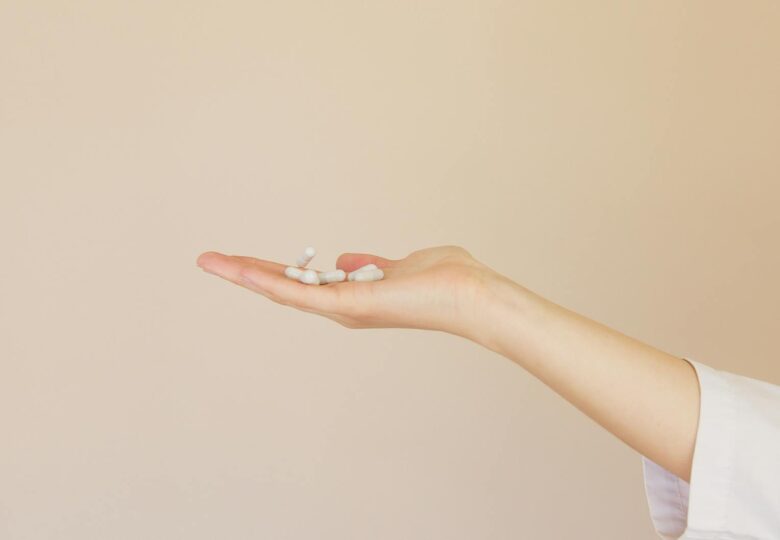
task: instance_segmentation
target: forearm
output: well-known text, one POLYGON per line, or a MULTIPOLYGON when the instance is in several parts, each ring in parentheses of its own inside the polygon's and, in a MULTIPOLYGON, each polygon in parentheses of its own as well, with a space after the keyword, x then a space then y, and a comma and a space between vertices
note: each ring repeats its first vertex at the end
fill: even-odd
POLYGON ((486 281, 486 300, 482 307, 482 322, 472 339, 517 363, 603 427, 637 451, 685 480, 689 480, 698 419, 699 401, 698 381, 695 372, 688 362, 659 350, 558 305, 501 276, 486 281))

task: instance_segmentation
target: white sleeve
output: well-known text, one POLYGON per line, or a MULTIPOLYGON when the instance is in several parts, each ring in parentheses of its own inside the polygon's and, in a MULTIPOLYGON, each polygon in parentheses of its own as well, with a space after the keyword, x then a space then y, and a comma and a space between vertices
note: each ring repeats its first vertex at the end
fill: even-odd
POLYGON ((695 369, 699 382, 701 402, 690 484, 643 456, 644 481, 652 520, 659 535, 665 539, 715 540, 780 540, 780 386, 715 369, 686 358, 695 369))

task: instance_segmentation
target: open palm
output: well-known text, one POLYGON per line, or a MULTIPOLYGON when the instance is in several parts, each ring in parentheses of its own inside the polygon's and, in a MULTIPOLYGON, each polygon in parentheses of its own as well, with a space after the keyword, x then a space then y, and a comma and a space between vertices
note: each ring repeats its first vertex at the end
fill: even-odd
POLYGON ((205 252, 198 257, 197 264, 206 271, 263 295, 277 303, 329 318, 348 328, 372 328, 393 327, 437 330, 465 336, 477 314, 481 287, 486 273, 491 271, 472 257, 465 249, 457 246, 442 246, 415 251, 402 259, 390 259, 366 253, 345 253, 338 258, 336 266, 347 273, 372 262, 384 271, 384 280, 367 282, 344 281, 322 285, 307 285, 286 277, 283 272, 287 265, 251 257, 205 252))

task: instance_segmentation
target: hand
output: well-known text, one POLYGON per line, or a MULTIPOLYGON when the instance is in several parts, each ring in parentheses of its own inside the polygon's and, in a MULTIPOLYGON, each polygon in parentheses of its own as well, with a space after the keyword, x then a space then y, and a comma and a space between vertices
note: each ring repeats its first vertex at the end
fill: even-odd
POLYGON ((372 262, 384 271, 384 280, 369 282, 340 282, 317 286, 303 284, 284 275, 286 265, 250 257, 225 255, 215 252, 207 252, 200 255, 196 263, 207 271, 263 295, 277 303, 326 317, 348 328, 414 328, 443 331, 468 338, 475 330, 475 326, 481 319, 479 311, 483 297, 485 279, 494 272, 473 258, 465 249, 455 246, 442 246, 415 251, 402 259, 395 260, 369 254, 345 253, 338 258, 336 266, 347 273, 372 262))

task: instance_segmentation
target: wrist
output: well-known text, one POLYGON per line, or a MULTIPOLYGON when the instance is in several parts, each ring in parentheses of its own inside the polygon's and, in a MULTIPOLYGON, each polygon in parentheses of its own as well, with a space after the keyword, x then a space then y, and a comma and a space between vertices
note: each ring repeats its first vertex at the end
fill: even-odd
POLYGON ((523 322, 538 305, 541 297, 505 276, 487 267, 486 267, 475 274, 463 326, 462 336, 497 353, 504 355, 508 353, 504 345, 507 335, 512 335, 511 342, 517 343, 517 332, 524 327, 523 322))

